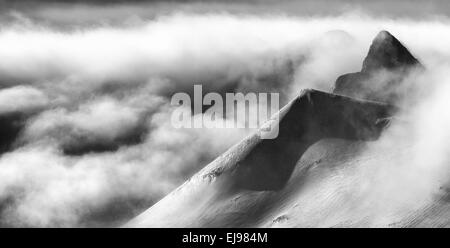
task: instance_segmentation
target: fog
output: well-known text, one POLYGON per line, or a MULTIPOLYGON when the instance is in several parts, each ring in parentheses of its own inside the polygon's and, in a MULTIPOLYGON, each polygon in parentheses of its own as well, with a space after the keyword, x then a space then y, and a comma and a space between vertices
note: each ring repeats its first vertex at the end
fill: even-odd
MULTIPOLYGON (((380 166, 380 181, 391 183, 391 187, 379 189, 372 196, 412 185, 418 190, 409 191, 414 197, 399 202, 394 207, 408 207, 417 198, 428 199, 446 180, 449 115, 448 111, 450 56, 450 23, 446 17, 414 20, 407 18, 373 17, 362 12, 352 12, 329 16, 258 15, 253 13, 237 14, 223 12, 193 13, 185 12, 171 13, 150 19, 137 17, 132 21, 128 18, 112 23, 92 25, 74 23, 71 29, 62 29, 50 23, 35 21, 29 9, 23 12, 12 11, 0 27, 0 115, 20 114, 21 118, 16 121, 21 130, 0 158, 0 224, 4 226, 117 226, 153 204, 227 149, 253 131, 246 129, 174 129, 170 122, 170 96, 178 91, 191 93, 194 84, 202 84, 206 92, 279 92, 282 105, 297 95, 301 88, 315 88, 330 91, 338 75, 359 70, 373 38, 382 29, 388 30, 407 46, 412 53, 426 66, 427 72, 406 78, 419 93, 398 104, 406 109, 399 115, 408 125, 395 123, 372 149, 383 147, 407 147, 413 155, 391 163, 402 166, 380 166)), ((7 121, 2 126, 13 125, 7 121)))

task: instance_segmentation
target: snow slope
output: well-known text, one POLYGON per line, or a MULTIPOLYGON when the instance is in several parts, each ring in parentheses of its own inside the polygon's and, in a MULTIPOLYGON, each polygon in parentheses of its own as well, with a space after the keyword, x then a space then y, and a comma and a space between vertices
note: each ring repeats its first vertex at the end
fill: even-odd
POLYGON ((207 166, 178 188, 140 215, 130 221, 124 227, 405 227, 435 227, 450 226, 450 191, 443 186, 436 191, 425 187, 413 177, 408 177, 408 164, 401 163, 413 152, 407 144, 401 147, 387 146, 378 141, 383 138, 383 131, 392 124, 394 115, 400 110, 391 104, 406 94, 401 90, 402 77, 413 67, 423 67, 397 39, 383 30, 375 39, 364 62, 362 71, 341 76, 336 82, 334 94, 313 90, 305 90, 279 112, 270 123, 273 127, 279 122, 279 136, 275 139, 261 139, 261 130, 240 142, 207 166), (388 77, 376 77, 379 72, 390 73, 388 77), (377 88, 367 84, 384 85, 377 88))

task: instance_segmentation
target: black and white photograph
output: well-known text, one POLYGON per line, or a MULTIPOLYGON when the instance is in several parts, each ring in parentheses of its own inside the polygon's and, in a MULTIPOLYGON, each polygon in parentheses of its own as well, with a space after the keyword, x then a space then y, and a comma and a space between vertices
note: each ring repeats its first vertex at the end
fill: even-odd
POLYGON ((0 228, 125 228, 182 228, 181 234, 172 238, 184 246, 248 243, 249 247, 257 247, 271 241, 270 230, 276 228, 450 228, 450 0, 375 0, 173 0, 169 1, 75 0, 0 0, 0 228), (209 235, 205 229, 230 228, 227 235, 209 235), (249 228, 247 233, 235 228, 249 228))

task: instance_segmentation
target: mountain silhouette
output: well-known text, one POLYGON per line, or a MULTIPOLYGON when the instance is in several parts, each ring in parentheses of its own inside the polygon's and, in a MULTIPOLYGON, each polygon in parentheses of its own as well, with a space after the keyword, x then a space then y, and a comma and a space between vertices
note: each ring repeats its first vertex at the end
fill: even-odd
POLYGON ((368 54, 364 60, 361 72, 365 72, 370 73, 382 69, 392 70, 401 69, 407 69, 410 67, 420 65, 420 63, 409 51, 400 41, 387 31, 383 30, 376 36, 371 45, 368 54))
MULTIPOLYGON (((359 178, 354 176, 361 171, 345 169, 363 163, 384 163, 386 152, 373 153, 368 157, 360 157, 360 152, 372 141, 377 140, 390 123, 398 109, 393 103, 400 96, 397 92, 399 82, 411 69, 422 66, 396 38, 386 31, 382 31, 375 38, 364 61, 361 72, 346 74, 338 78, 333 93, 324 92, 311 89, 303 90, 300 94, 277 113, 270 124, 272 128, 277 125, 280 134, 274 139, 262 139, 261 130, 243 140, 201 170, 184 184, 143 213, 127 223, 125 227, 241 227, 345 225, 352 222, 353 215, 340 215, 344 209, 351 212, 355 210, 358 199, 353 199, 353 194, 339 194, 340 187, 358 192, 359 178), (370 84, 385 83, 388 89, 376 89, 370 84), (378 73, 393 73, 384 79, 378 73), (315 202, 317 197, 324 197, 323 201, 315 202), (308 209, 319 215, 307 214, 308 209)), ((406 220, 409 216, 399 216, 406 220)))
POLYGON ((381 31, 374 39, 365 58, 360 72, 345 74, 337 78, 334 86, 333 93, 352 97, 395 104, 411 94, 409 84, 403 82, 409 72, 415 69, 421 69, 425 67, 416 59, 400 41, 387 31, 381 31))

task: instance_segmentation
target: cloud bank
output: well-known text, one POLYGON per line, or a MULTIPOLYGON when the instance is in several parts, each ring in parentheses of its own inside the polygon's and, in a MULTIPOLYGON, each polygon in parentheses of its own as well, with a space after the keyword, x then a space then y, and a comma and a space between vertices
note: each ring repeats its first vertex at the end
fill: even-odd
MULTIPOLYGON (((0 159, 0 224, 4 226, 116 226, 154 203, 251 131, 244 129, 174 129, 170 123, 170 96, 176 92, 192 93, 194 84, 202 84, 204 91, 229 92, 281 92, 281 103, 286 103, 303 88, 310 87, 330 91, 336 78, 343 73, 358 71, 372 39, 382 29, 387 29, 397 37, 430 69, 429 73, 408 80, 425 91, 423 105, 408 100, 414 108, 404 116, 421 121, 410 131, 417 134, 411 143, 421 146, 421 157, 416 161, 435 161, 435 168, 442 168, 446 157, 445 147, 448 133, 445 126, 447 103, 443 100, 450 94, 446 86, 450 62, 450 31, 448 19, 414 21, 371 17, 364 15, 351 14, 334 17, 303 17, 220 14, 185 14, 179 13, 141 21, 135 25, 105 25, 83 26, 78 29, 61 30, 50 25, 32 23, 25 14, 16 15, 13 20, 2 24, 0 30, 0 125, 16 130, 0 159), (420 111, 430 108, 436 111, 420 111)), ((430 181, 434 180, 437 173, 431 172, 430 181)))

